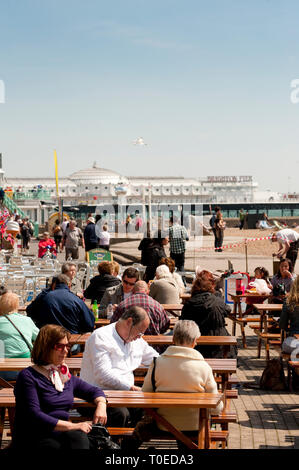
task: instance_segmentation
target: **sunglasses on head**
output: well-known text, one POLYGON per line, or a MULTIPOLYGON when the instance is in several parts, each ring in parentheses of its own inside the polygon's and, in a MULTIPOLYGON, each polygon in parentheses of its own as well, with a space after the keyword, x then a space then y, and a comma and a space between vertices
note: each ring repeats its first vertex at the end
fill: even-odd
POLYGON ((61 343, 56 343, 53 348, 54 349, 62 352, 66 348, 68 352, 70 350, 71 346, 68 342, 67 344, 61 343))
POLYGON ((135 282, 131 283, 133 282, 128 282, 128 281, 123 279, 123 282, 127 285, 134 286, 135 284, 135 282))

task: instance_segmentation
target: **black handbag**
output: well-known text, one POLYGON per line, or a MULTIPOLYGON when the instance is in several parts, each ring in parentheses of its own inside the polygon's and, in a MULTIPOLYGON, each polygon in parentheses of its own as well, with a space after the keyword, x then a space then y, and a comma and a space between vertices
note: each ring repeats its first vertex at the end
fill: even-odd
POLYGON ((100 424, 94 424, 92 425, 92 429, 89 434, 88 432, 88 437, 92 448, 94 449, 109 450, 115 450, 120 449, 120 446, 112 440, 110 435, 106 427, 100 424))

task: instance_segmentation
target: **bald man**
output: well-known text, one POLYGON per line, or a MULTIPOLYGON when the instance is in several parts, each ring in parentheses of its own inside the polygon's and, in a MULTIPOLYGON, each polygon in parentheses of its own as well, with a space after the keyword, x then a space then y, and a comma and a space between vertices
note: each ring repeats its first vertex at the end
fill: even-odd
POLYGON ((134 306, 142 307, 147 313, 151 322, 145 332, 146 335, 157 335, 165 333, 168 329, 170 324, 170 321, 162 305, 149 296, 149 288, 146 282, 142 281, 137 281, 134 286, 132 295, 121 302, 116 309, 111 319, 111 323, 118 321, 125 311, 134 306))

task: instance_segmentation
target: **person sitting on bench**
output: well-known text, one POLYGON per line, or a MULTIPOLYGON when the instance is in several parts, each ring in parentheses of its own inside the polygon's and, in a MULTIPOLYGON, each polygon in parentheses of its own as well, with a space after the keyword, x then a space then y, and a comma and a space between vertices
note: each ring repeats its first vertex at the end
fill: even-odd
MULTIPOLYGON (((194 349, 198 338, 200 337, 200 332, 196 323, 191 320, 181 320, 176 323, 173 332, 173 345, 169 346, 166 351, 153 361, 148 371, 141 391, 148 392, 190 392, 197 393, 201 392, 212 393, 217 393, 217 385, 211 368, 200 353, 194 349)), ((156 411, 176 428, 182 431, 187 435, 198 431, 199 415, 199 410, 183 408, 160 408, 156 411)), ((157 425, 155 421, 150 416, 145 416, 136 426, 133 435, 132 442, 128 439, 124 439, 122 445, 123 448, 130 451, 137 449, 143 441, 146 441, 166 430, 162 425, 157 425)), ((219 414, 223 408, 223 404, 221 401, 216 409, 210 411, 213 414, 219 414)), ((184 446, 178 441, 179 449, 184 446)))

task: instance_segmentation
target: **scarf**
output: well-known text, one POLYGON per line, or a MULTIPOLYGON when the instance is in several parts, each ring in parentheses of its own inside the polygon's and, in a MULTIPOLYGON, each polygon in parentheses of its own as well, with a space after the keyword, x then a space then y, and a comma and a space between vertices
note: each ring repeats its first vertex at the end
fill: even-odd
POLYGON ((43 367, 49 371, 49 376, 50 380, 54 386, 57 391, 62 392, 64 389, 64 385, 71 377, 67 364, 63 364, 59 366, 56 366, 52 364, 48 364, 50 365, 44 366, 43 367))

